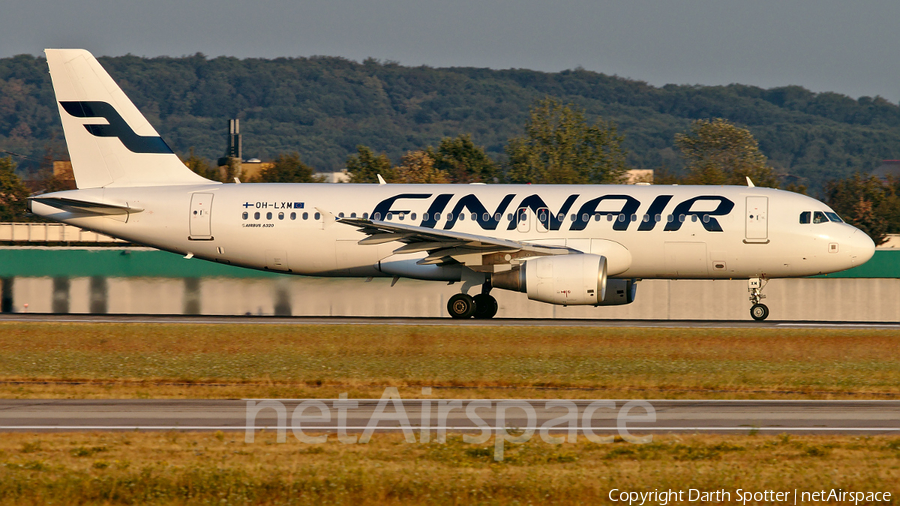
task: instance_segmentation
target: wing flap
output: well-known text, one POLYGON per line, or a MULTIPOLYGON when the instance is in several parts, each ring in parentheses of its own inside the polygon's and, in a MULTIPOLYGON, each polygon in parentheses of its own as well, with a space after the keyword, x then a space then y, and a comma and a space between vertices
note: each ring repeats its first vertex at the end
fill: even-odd
POLYGON ((483 265, 485 257, 503 253, 520 253, 506 257, 541 256, 578 253, 570 248, 560 246, 538 245, 525 242, 472 234, 367 219, 351 218, 339 218, 336 222, 356 227, 367 236, 359 241, 359 245, 373 245, 397 241, 405 244, 394 250, 394 254, 406 254, 427 251, 428 255, 417 263, 421 265, 431 265, 457 262, 467 265, 483 265))

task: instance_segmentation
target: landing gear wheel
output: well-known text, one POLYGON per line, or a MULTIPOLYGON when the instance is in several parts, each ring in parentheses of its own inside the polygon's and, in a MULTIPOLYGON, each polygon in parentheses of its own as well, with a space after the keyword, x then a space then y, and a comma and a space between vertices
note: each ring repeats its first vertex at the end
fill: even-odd
POLYGON ((498 310, 498 304, 495 298, 487 294, 480 294, 475 296, 474 297, 475 308, 474 317, 476 319, 489 319, 494 317, 498 310))
POLYGON ((448 311, 451 317, 455 319, 464 319, 472 317, 476 310, 476 305, 474 299, 469 295, 460 293, 451 297, 448 302, 448 311))
POLYGON ((752 318, 757 321, 761 321, 766 319, 769 315, 769 310, 767 306, 763 304, 757 303, 752 306, 750 312, 752 318))

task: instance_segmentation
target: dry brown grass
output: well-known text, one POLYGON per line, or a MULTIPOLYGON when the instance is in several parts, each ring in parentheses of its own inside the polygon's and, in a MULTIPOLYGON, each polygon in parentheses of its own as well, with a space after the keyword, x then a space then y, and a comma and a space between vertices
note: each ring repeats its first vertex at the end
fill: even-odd
POLYGON ((377 434, 369 444, 344 445, 332 439, 323 445, 305 445, 289 437, 288 443, 277 444, 273 432, 260 435, 253 444, 245 444, 240 433, 10 434, 0 438, 0 504, 205 504, 369 504, 432 503, 438 504, 607 503, 610 489, 645 491, 673 489, 730 490, 735 501, 735 490, 817 490, 892 491, 895 501, 900 488, 900 438, 837 436, 736 436, 656 435, 652 444, 594 444, 581 439, 575 444, 551 445, 536 439, 521 445, 509 445, 504 462, 493 462, 491 444, 470 445, 453 436, 445 445, 404 443, 400 434, 377 434))
POLYGON ((442 397, 693 398, 887 398, 900 395, 900 334, 882 330, 736 329, 678 329, 475 327, 263 325, 95 324, 0 323, 0 396, 18 397, 332 397, 343 391, 359 397, 379 396, 385 386, 398 386, 404 396, 414 397, 421 386, 439 387, 442 397))

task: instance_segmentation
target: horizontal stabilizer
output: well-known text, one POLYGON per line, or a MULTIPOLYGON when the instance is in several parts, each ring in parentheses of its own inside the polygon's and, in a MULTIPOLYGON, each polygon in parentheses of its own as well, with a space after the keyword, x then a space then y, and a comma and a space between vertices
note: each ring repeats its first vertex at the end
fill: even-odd
POLYGON ((33 197, 30 199, 38 202, 70 212, 78 212, 105 215, 117 215, 141 212, 143 209, 128 206, 127 204, 122 204, 92 201, 59 197, 33 197))

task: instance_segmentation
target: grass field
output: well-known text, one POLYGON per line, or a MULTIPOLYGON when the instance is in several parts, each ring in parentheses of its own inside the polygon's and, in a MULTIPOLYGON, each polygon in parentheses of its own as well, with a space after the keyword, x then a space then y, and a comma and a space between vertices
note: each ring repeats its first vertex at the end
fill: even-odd
POLYGON ((627 443, 597 444, 586 442, 551 446, 536 439, 521 445, 510 444, 503 462, 493 461, 491 442, 481 446, 464 444, 457 435, 444 444, 406 444, 399 434, 377 434, 369 444, 344 445, 333 440, 321 445, 305 445, 289 437, 287 443, 275 443, 275 433, 262 434, 253 444, 244 443, 240 433, 7 434, 0 438, 0 504, 370 504, 428 503, 433 504, 482 504, 609 503, 609 491, 683 490, 687 499, 688 488, 730 491, 732 504, 737 501, 736 491, 811 491, 828 490, 892 492, 895 503, 900 487, 900 438, 833 436, 655 436, 652 444, 640 445, 627 443))
POLYGON ((433 386, 439 397, 616 398, 714 398, 737 399, 768 398, 894 398, 900 395, 900 334, 883 330, 679 329, 382 326, 113 324, 1 323, 0 328, 0 396, 8 398, 138 398, 335 397, 342 391, 353 397, 380 397, 385 386, 397 386, 404 397, 418 397, 422 386, 433 386))
MULTIPOLYGON (((173 325, 0 323, 0 398, 144 398, 335 397, 343 391, 356 398, 380 396, 386 386, 397 386, 403 398, 421 397, 421 387, 431 386, 435 397, 498 398, 808 398, 900 398, 900 334, 878 330, 670 329, 481 327, 173 325)), ((655 435, 652 444, 578 442, 552 446, 535 438, 521 445, 509 444, 502 462, 493 461, 493 442, 470 446, 454 434, 446 444, 407 444, 400 434, 376 434, 369 444, 343 445, 332 438, 323 445, 305 445, 293 438, 279 445, 273 433, 262 433, 249 445, 240 433, 126 433, 4 434, 0 441, 0 504, 402 504, 477 504, 610 503, 609 491, 724 490, 732 494, 726 503, 738 503, 737 488, 746 491, 875 491, 900 493, 900 437, 718 435, 655 435)))

